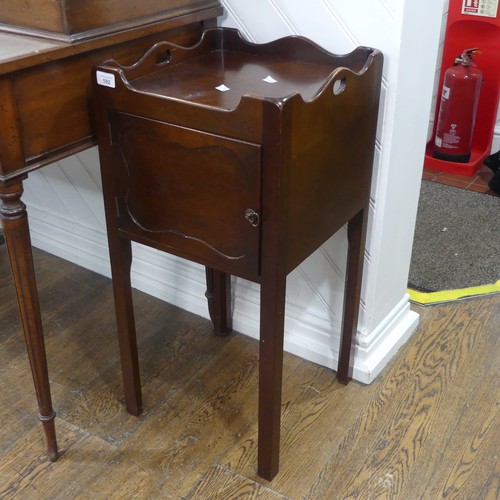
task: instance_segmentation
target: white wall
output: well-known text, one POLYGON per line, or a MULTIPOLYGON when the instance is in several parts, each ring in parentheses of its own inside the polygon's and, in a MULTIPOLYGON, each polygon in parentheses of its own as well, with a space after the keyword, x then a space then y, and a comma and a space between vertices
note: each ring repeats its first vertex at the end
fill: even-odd
MULTIPOLYGON (((369 383, 417 326, 418 316, 409 309, 406 287, 429 116, 442 15, 442 0, 353 0, 349 2, 341 0, 221 0, 227 12, 220 22, 226 26, 238 27, 248 39, 259 43, 294 33, 307 36, 332 52, 345 53, 362 44, 382 49, 385 56, 382 99, 377 139, 374 181, 372 191, 370 219, 354 377, 369 383)), ((109 275, 97 155, 94 149, 69 158, 32 174, 26 183, 25 201, 30 212, 33 244, 103 274, 109 275)), ((290 275, 288 281, 285 346, 287 350, 330 367, 336 367, 337 361, 346 251, 346 235, 344 228, 290 275)), ((204 293, 204 273, 201 267, 146 248, 136 248, 132 279, 136 287, 203 316, 207 316, 204 293)), ((234 325, 237 330, 254 337, 258 336, 259 287, 243 280, 235 280, 234 325)))

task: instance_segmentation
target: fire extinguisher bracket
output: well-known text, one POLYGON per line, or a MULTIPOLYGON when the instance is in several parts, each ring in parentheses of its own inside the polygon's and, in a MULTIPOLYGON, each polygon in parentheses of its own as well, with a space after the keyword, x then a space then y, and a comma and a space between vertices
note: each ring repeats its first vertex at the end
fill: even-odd
MULTIPOLYGON (((500 20, 496 9, 496 17, 488 10, 488 15, 470 14, 466 6, 467 0, 450 0, 439 86, 440 92, 436 106, 432 137, 427 145, 424 164, 425 168, 440 171, 472 176, 481 168, 484 158, 490 154, 493 134, 496 120, 500 89, 500 20), (472 63, 475 54, 478 68, 472 63), (467 47, 480 47, 480 52, 467 47)), ((487 12, 480 6, 485 1, 479 0, 480 12, 487 12)))

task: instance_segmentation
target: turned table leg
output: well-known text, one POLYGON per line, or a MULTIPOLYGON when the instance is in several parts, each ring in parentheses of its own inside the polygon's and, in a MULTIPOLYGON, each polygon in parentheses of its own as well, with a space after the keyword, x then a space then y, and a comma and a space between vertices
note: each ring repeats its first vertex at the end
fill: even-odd
POLYGON ((17 296, 27 349, 39 407, 39 418, 43 425, 47 442, 48 456, 51 461, 57 461, 59 454, 56 439, 54 422, 55 414, 52 405, 39 303, 34 268, 26 207, 20 199, 23 191, 22 178, 10 181, 0 181, 0 216, 6 241, 11 268, 17 296))
POLYGON ((206 280, 207 284, 206 297, 208 302, 209 314, 214 326, 214 334, 221 336, 227 336, 232 330, 231 301, 231 290, 230 275, 212 268, 206 267, 206 280))
POLYGON ((352 363, 355 347, 355 339, 357 328, 361 290, 362 274, 364 259, 364 255, 368 209, 364 209, 357 213, 348 223, 348 250, 346 274, 345 292, 341 339, 337 377, 340 382, 346 384, 352 379, 352 363))

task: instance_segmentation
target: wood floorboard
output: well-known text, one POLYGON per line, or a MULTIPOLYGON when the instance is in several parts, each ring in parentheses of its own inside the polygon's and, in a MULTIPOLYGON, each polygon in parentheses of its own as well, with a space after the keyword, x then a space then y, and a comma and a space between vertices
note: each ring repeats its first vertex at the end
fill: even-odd
MULTIPOLYGON (((442 407, 448 405, 447 396, 450 386, 458 387, 469 382, 467 369, 477 349, 479 357, 487 355, 487 342, 481 342, 481 330, 477 327, 487 321, 491 309, 484 304, 474 308, 470 303, 463 306, 469 323, 463 335, 457 336, 453 326, 464 316, 463 311, 443 315, 417 340, 416 344, 405 357, 410 369, 402 387, 398 391, 398 397, 392 398, 382 407, 377 407, 378 415, 373 422, 364 422, 365 416, 369 418, 370 412, 366 412, 357 424, 363 429, 360 442, 346 442, 344 447, 352 449, 349 459, 345 461, 343 452, 327 466, 328 473, 322 476, 321 483, 324 488, 319 493, 325 498, 332 498, 335 493, 346 499, 360 494, 363 498, 377 497, 388 492, 391 497, 404 496, 403 487, 408 480, 427 440, 443 416, 442 407), (346 481, 347 473, 350 478, 346 481)), ((390 368, 384 377, 390 379, 392 374, 390 368)))
POLYGON ((213 336, 210 322, 134 290, 134 298, 145 412, 139 417, 129 416, 124 409, 110 280, 38 250, 34 255, 43 318, 61 458, 57 463, 47 462, 41 427, 37 419, 36 402, 4 246, 0 246, 0 498, 39 499, 183 498, 190 499, 401 499, 500 499, 500 295, 416 309, 422 319, 418 330, 371 385, 337 383, 334 372, 286 353, 283 382, 281 471, 271 483, 256 476, 258 342, 236 333, 224 338, 213 336))

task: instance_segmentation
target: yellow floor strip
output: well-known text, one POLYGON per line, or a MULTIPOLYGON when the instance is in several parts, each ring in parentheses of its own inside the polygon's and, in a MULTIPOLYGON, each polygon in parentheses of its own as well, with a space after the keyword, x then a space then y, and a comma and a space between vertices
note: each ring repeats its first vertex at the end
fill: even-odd
POLYGON ((423 305, 428 305, 448 302, 461 299, 470 298, 482 295, 496 293, 500 293, 500 280, 494 284, 484 285, 454 290, 446 290, 426 293, 415 290, 409 288, 408 291, 411 301, 423 305))

